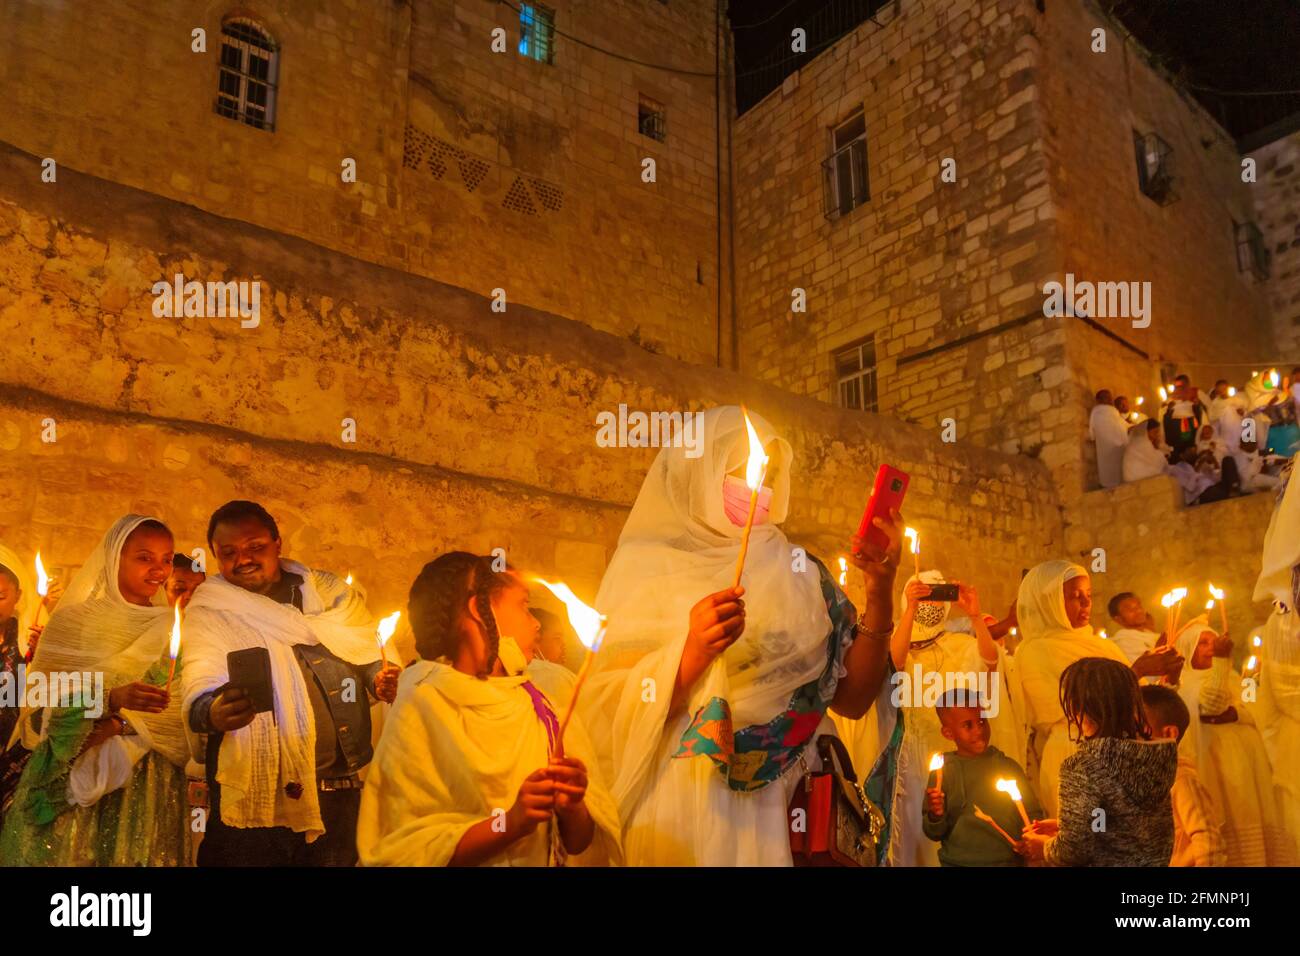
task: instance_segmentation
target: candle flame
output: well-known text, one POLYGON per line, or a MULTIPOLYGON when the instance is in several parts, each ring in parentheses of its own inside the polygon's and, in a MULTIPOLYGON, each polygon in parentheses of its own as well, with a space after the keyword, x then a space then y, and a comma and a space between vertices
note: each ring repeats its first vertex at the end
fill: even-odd
POLYGON ((847 575, 847 562, 844 556, 840 556, 838 559, 840 569, 839 584, 842 586, 846 585, 847 575))
POLYGON ((752 492, 758 491, 762 486, 764 476, 769 459, 750 420, 746 410, 742 406, 742 411, 748 435, 749 456, 746 471, 746 483, 752 492))
POLYGON ((1277 388, 1280 382, 1280 378, 1278 373, 1275 369, 1270 372, 1269 377, 1272 387, 1277 388))
POLYGON ((1014 636, 1018 636, 1018 628, 1014 626, 1010 630, 1010 634, 1014 636))
POLYGON ((1258 647, 1262 646, 1262 638, 1258 635, 1253 638, 1253 646, 1258 647))
POLYGON ((345 579, 345 583, 350 587, 353 583, 353 576, 351 572, 349 572, 345 579))
POLYGON ((1169 400, 1168 399, 1168 394, 1165 388, 1162 385, 1158 390, 1162 402, 1169 400))
POLYGON ((1205 608, 1207 611, 1213 609, 1215 605, 1215 599, 1209 599, 1206 603, 1205 608))
POLYGON ((1173 591, 1163 594, 1160 600, 1161 605, 1167 609, 1173 606, 1176 601, 1173 591))
POLYGON ((905 528, 904 536, 911 542, 910 547, 910 553, 915 554, 919 554, 919 530, 910 527, 905 528))
POLYGON ((49 578, 42 562, 40 553, 38 549, 35 560, 35 568, 37 576, 37 592, 42 598, 48 594, 49 578))
POLYGON ((1140 396, 1139 396, 1136 401, 1137 406, 1141 406, 1144 402, 1144 397, 1140 396))
POLYGON ((1101 629, 1098 633, 1098 636, 1102 639, 1108 639, 1107 633, 1105 629, 1101 629))
POLYGON ((396 611, 391 614, 381 619, 378 624, 377 629, 377 640, 381 647, 384 647, 395 632, 401 613, 400 611, 396 611))
POLYGON ((1209 592, 1214 599, 1223 600, 1225 592, 1222 589, 1216 588, 1211 582, 1208 586, 1209 592))
POLYGON ((1247 670, 1253 670, 1256 665, 1256 659, 1255 655, 1251 655, 1247 663, 1247 670))
POLYGON ((582 644, 593 653, 597 651, 604 636, 606 617, 577 598, 569 587, 562 582, 553 584, 540 578, 534 578, 537 582, 545 587, 559 600, 565 605, 570 623, 582 644))
POLYGON ((1236 391, 1235 387, 1230 386, 1228 390, 1228 397, 1235 397, 1236 391))
POLYGON ((997 790, 1007 793, 1013 801, 1019 801, 1022 799, 1017 782, 1013 779, 1000 778, 996 781, 995 786, 997 790))
POLYGON ((174 611, 174 620, 171 632, 169 653, 171 661, 175 661, 180 651, 181 639, 181 619, 180 602, 177 602, 174 611))
POLYGON ((935 772, 941 770, 944 765, 944 756, 940 753, 935 753, 932 757, 929 764, 929 772, 935 772))
POLYGON ((1174 602, 1180 602, 1187 597, 1188 591, 1186 587, 1180 587, 1171 592, 1174 602))

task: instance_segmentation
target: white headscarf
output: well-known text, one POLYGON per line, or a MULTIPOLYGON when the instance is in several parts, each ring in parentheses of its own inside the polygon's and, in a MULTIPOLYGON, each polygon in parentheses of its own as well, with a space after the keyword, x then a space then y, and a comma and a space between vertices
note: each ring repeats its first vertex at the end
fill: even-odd
MULTIPOLYGON (((689 624, 689 609, 708 594, 731 587, 743 532, 726 517, 723 502, 723 478, 747 460, 748 440, 740 408, 726 405, 704 413, 702 455, 690 459, 683 448, 662 448, 647 474, 596 597, 596 608, 609 619, 604 644, 593 660, 587 695, 583 698, 584 720, 603 759, 613 761, 605 773, 626 813, 658 747, 689 624), (642 681, 652 679, 658 689, 654 702, 642 702, 642 681)), ((695 692, 728 701, 735 729, 767 722, 780 713, 795 690, 818 677, 826 667, 830 621, 815 565, 810 560, 805 571, 794 570, 793 547, 779 527, 787 513, 793 452, 764 419, 750 411, 752 424, 772 459, 767 474, 774 475, 769 522, 753 527, 743 574, 746 626, 744 634, 710 667, 695 692)))
POLYGON ((1300 542, 1300 482, 1295 479, 1296 464, 1300 457, 1299 452, 1287 467, 1285 481, 1275 506, 1265 535, 1260 572, 1253 596, 1256 601, 1268 600, 1295 612, 1300 597, 1300 542))
POLYGON ((14 610, 14 616, 18 622, 17 638, 20 651, 26 653, 29 640, 28 626, 34 621, 40 597, 35 590, 35 584, 31 565, 22 561, 14 550, 0 542, 0 564, 10 569, 18 578, 21 594, 14 610))
MULTIPOLYGON (((162 599, 162 588, 154 598, 162 603, 148 606, 133 605, 122 596, 118 583, 122 552, 129 536, 144 522, 158 519, 129 513, 113 524, 66 588, 39 641, 29 672, 103 674, 104 692, 142 679, 150 668, 168 651, 173 614, 162 599)), ((179 767, 186 762, 188 751, 181 720, 179 683, 176 683, 167 710, 156 715, 124 710, 122 714, 147 744, 179 767)), ((31 709, 26 709, 22 721, 25 745, 34 746, 39 738, 30 724, 31 709)))

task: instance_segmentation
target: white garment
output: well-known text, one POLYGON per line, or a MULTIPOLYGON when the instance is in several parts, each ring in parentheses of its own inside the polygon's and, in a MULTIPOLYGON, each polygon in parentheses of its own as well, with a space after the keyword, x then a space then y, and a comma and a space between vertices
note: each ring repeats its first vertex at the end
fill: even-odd
POLYGON ((149 748, 135 735, 115 736, 84 752, 75 759, 68 776, 67 803, 83 807, 91 806, 106 794, 122 788, 129 782, 135 767, 149 752, 149 748))
POLYGON ((1197 470, 1189 464, 1181 461, 1168 467, 1168 473, 1177 480, 1183 491, 1184 497, 1184 504, 1189 506, 1195 503, 1202 493, 1217 483, 1215 479, 1197 470))
POLYGON ((368 665, 380 660, 374 621, 359 594, 334 575, 282 558, 281 569, 303 576, 303 611, 231 584, 219 575, 209 576, 187 606, 184 630, 183 704, 186 714, 199 695, 219 688, 228 681, 227 652, 261 646, 269 651, 274 692, 274 711, 258 714, 251 724, 222 736, 216 779, 221 786, 221 818, 228 826, 247 827, 285 826, 306 834, 310 843, 325 831, 320 817, 315 765, 315 725, 305 682, 293 646, 322 644, 335 656, 354 665, 368 665), (301 787, 300 799, 287 797, 286 785, 301 787))
POLYGON ((1281 480, 1276 476, 1267 474, 1263 472, 1264 461, 1258 452, 1247 452, 1239 446, 1230 454, 1236 463, 1243 491, 1264 491, 1276 488, 1281 480))
POLYGON ((685 712, 669 720, 668 711, 689 625, 689 609, 704 596, 731 587, 743 529, 732 524, 723 512, 723 477, 748 459, 747 433, 738 407, 710 409, 703 417, 703 452, 689 459, 682 448, 662 448, 645 479, 596 598, 596 608, 609 619, 604 645, 596 656, 579 705, 625 824, 624 850, 629 865, 790 865, 786 790, 800 778, 794 771, 754 792, 735 792, 707 756, 674 757, 691 716, 715 696, 729 704, 734 730, 768 722, 784 710, 793 692, 825 671, 831 625, 816 566, 809 560, 806 571, 792 570, 791 546, 778 525, 786 518, 792 461, 790 448, 759 415, 749 417, 773 460, 768 474, 775 474, 769 522, 753 528, 744 569, 745 633, 712 664, 692 689, 685 712))
MULTIPOLYGON (((446 866, 468 829, 487 819, 498 819, 513 806, 525 777, 546 766, 551 752, 548 734, 523 683, 530 681, 545 695, 557 717, 565 712, 576 678, 562 666, 535 660, 521 676, 479 678, 461 673, 443 662, 419 661, 406 669, 399 680, 398 693, 368 775, 358 820, 357 846, 360 859, 366 866, 446 866)), ((565 753, 582 761, 588 769, 588 788, 584 801, 597 829, 591 846, 581 854, 567 857, 567 865, 604 865, 620 862, 619 822, 614 802, 605 786, 582 721, 576 716, 565 729, 565 753)), ((494 866, 548 866, 552 861, 552 827, 541 826, 485 863, 494 866)))
POLYGON ((1095 442, 1100 484, 1106 488, 1115 487, 1122 482, 1122 465, 1129 427, 1123 416, 1113 405, 1107 403, 1094 406, 1090 414, 1090 439, 1095 442))
POLYGON ((1249 710, 1241 705, 1242 679, 1225 657, 1214 657, 1209 667, 1197 670, 1191 661, 1203 632, 1217 633, 1202 614, 1181 629, 1175 646, 1187 661, 1182 671, 1178 691, 1187 706, 1193 722, 1180 747, 1180 753, 1195 761, 1197 772, 1211 798, 1213 813, 1220 825, 1229 866, 1267 866, 1292 865, 1295 861, 1292 843, 1285 833, 1265 746, 1249 710), (1206 723, 1202 718, 1224 714, 1230 706, 1235 708, 1239 719, 1225 723, 1206 723))
POLYGON ((1122 475, 1125 482, 1139 481, 1167 473, 1168 463, 1164 453, 1153 446, 1148 438, 1145 426, 1138 426, 1131 432, 1122 460, 1122 475))
POLYGON ((1274 786, 1284 827, 1290 839, 1295 859, 1300 859, 1300 614, 1275 608, 1264 629, 1260 651, 1260 679, 1256 714, 1260 731, 1272 770, 1274 786))
POLYGON ((1122 651, 1130 663, 1137 660, 1143 654, 1154 649, 1156 642, 1160 635, 1156 632, 1143 629, 1123 628, 1111 635, 1111 642, 1122 651))
MULTIPOLYGON (((1019 626, 1023 641, 1015 656, 1016 670, 1024 696, 1026 728, 1032 736, 1032 751, 1038 762, 1038 793, 1047 817, 1055 817, 1059 809, 1058 789, 1060 765, 1075 749, 1060 703, 1059 690, 1061 674, 1072 663, 1085 657, 1102 657, 1128 664, 1125 654, 1111 641, 1098 637, 1090 626, 1072 627, 1066 612, 1063 589, 1066 581, 1088 574, 1082 567, 1063 560, 1043 562, 1031 569, 1021 581, 1017 603, 1019 626)), ((1032 774, 1027 761, 1021 764, 1032 774)))

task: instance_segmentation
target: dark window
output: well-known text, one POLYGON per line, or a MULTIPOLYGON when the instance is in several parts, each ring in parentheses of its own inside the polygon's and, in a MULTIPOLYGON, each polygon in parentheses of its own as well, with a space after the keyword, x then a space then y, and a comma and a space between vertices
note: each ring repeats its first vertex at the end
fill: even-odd
POLYGON ((831 156, 824 162, 825 212, 827 218, 833 219, 846 214, 869 200, 865 122, 863 111, 859 109, 847 119, 832 129, 830 137, 831 156))
POLYGON ((874 336, 870 336, 860 342, 835 353, 833 358, 837 387, 838 402, 841 407, 871 412, 878 411, 876 376, 876 357, 874 345, 874 336))
POLYGON ((638 109, 638 131, 643 135, 662 142, 666 141, 666 114, 663 105, 645 96, 641 96, 638 109))
POLYGON ((521 34, 519 46, 520 54, 547 64, 553 64, 554 36, 554 11, 549 8, 535 4, 522 4, 519 9, 521 34))
POLYGON ((1168 143, 1155 133, 1140 134, 1134 131, 1135 154, 1140 191, 1160 205, 1168 205, 1178 198, 1174 190, 1173 150, 1168 143))
POLYGON ((1239 272, 1251 271, 1259 281, 1267 280, 1271 273, 1271 255, 1265 244, 1261 231, 1254 222, 1234 223, 1234 228, 1237 250, 1239 272))
POLYGON ((267 33, 250 20, 232 19, 223 23, 219 73, 218 94, 214 108, 218 114, 260 129, 274 130, 278 57, 278 46, 267 33))

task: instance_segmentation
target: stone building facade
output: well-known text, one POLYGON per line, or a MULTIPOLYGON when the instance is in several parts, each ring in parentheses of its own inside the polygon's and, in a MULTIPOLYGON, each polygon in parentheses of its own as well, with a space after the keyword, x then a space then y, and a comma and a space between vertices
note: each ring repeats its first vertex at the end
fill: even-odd
POLYGON ((1273 312, 1275 333, 1280 352, 1300 365, 1300 132, 1292 134, 1256 151, 1258 183, 1256 195, 1259 220, 1265 244, 1272 257, 1269 291, 1273 312))

